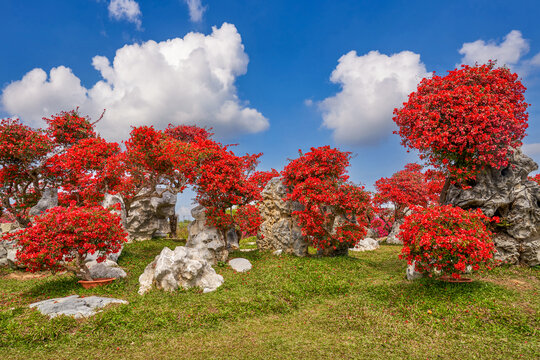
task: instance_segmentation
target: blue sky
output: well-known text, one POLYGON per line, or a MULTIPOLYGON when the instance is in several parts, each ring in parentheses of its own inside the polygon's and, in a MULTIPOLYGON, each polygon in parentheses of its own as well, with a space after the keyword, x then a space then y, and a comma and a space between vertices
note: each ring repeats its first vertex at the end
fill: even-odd
POLYGON ((433 71, 442 74, 460 64, 496 59, 518 73, 527 87, 526 98, 531 105, 525 151, 538 162, 540 158, 540 41, 540 29, 537 25, 540 4, 535 1, 312 1, 107 0, 19 1, 3 0, 0 5, 2 55, 0 59, 0 117, 17 116, 31 126, 41 126, 40 117, 79 106, 83 113, 95 118, 107 107, 106 115, 100 126, 101 133, 110 140, 120 141, 126 138, 132 125, 153 124, 160 129, 170 122, 213 126, 221 142, 238 143, 235 152, 264 153, 260 168, 281 170, 289 158, 296 158, 298 150, 328 144, 355 153, 350 170, 352 180, 370 189, 378 178, 390 175, 417 157, 403 148, 397 135, 393 135, 392 109, 402 103, 420 79, 433 71))

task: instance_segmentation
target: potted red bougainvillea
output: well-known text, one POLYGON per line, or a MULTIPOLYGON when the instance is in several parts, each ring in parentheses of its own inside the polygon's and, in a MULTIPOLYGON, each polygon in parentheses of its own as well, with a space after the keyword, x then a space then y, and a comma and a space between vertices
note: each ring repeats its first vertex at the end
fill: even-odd
POLYGON ((398 237, 403 241, 403 248, 400 257, 406 259, 409 265, 414 264, 416 271, 441 278, 443 280, 463 281, 462 274, 472 271, 479 270, 482 265, 488 267, 492 261, 494 252, 494 244, 491 238, 492 234, 486 225, 491 221, 498 221, 497 218, 488 219, 479 209, 468 211, 448 205, 425 208, 416 207, 411 215, 406 217, 398 237))
POLYGON ((85 287, 104 279, 93 279, 85 263, 86 255, 99 252, 98 262, 104 261, 107 255, 119 251, 127 236, 121 225, 121 221, 119 216, 100 206, 92 207, 71 207, 56 207, 51 209, 44 214, 35 218, 30 227, 21 230, 7 235, 8 240, 17 239, 19 248, 17 255, 18 261, 31 272, 46 270, 56 271, 65 270, 75 273, 81 279, 80 283, 85 287))

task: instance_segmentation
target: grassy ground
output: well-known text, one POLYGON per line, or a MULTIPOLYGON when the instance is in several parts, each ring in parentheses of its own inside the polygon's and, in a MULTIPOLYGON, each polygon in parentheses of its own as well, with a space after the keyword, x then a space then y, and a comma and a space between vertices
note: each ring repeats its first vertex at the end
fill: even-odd
POLYGON ((19 273, 8 270, 0 270, 0 358, 11 359, 314 359, 540 359, 540 269, 528 268, 499 268, 487 274, 475 275, 475 282, 468 284, 451 284, 425 279, 410 283, 404 280, 404 262, 398 259, 399 247, 386 245, 374 252, 359 253, 343 258, 298 258, 290 256, 278 257, 257 251, 232 253, 230 257, 246 257, 253 263, 253 269, 247 274, 235 273, 227 266, 217 266, 216 271, 224 276, 226 283, 214 293, 202 294, 197 290, 168 293, 154 290, 144 296, 137 295, 138 277, 145 267, 164 246, 174 247, 182 244, 169 240, 154 240, 127 245, 118 263, 129 273, 129 278, 98 289, 83 290, 70 275, 60 275, 26 279, 19 273), (80 320, 64 317, 50 320, 25 306, 35 301, 74 294, 108 296, 128 300, 130 305, 113 305, 92 318, 80 320))

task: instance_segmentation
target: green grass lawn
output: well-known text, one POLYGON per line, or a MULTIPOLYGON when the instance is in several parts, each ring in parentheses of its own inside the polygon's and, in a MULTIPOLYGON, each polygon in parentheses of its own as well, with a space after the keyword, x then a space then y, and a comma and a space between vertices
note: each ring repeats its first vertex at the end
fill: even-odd
POLYGON ((170 293, 154 290, 144 296, 138 296, 138 277, 146 266, 164 246, 174 247, 183 244, 169 240, 151 240, 127 245, 118 263, 128 272, 129 277, 106 287, 84 290, 70 274, 23 279, 24 273, 0 270, 0 359, 335 359, 540 359, 540 272, 538 268, 506 267, 473 276, 477 280, 469 284, 450 284, 428 279, 411 282, 404 280, 404 262, 397 257, 401 247, 384 245, 377 251, 353 254, 349 257, 335 258, 277 256, 256 252, 233 252, 230 257, 245 257, 253 263, 253 269, 247 274, 236 273, 226 266, 216 266, 216 271, 224 276, 226 283, 215 292, 203 295, 199 289, 170 293), (62 317, 51 320, 25 305, 36 301, 73 294, 107 296, 128 300, 130 305, 113 305, 91 318, 78 320, 62 317))

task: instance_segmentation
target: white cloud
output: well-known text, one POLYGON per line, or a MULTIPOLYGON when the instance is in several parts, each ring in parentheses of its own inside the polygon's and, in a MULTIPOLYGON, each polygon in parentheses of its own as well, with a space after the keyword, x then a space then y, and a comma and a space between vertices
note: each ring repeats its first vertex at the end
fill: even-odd
POLYGON ((540 143, 529 143, 527 144, 523 144, 522 147, 522 151, 526 154, 532 157, 534 157, 540 155, 540 143))
POLYGON ((202 19, 203 15, 207 8, 207 6, 203 6, 201 2, 201 0, 184 0, 188 6, 189 11, 190 19, 193 22, 198 22, 202 21, 202 19))
POLYGON ((521 32, 517 30, 513 30, 505 36, 504 40, 499 44, 492 40, 488 41, 487 43, 483 40, 477 40, 473 42, 463 44, 459 52, 463 57, 461 61, 464 64, 474 65, 475 63, 484 64, 491 60, 496 60, 499 66, 508 65, 514 65, 518 63, 522 56, 529 52, 529 42, 523 38, 521 32))
POLYGON ((530 50, 529 41, 523 38, 522 33, 517 30, 513 30, 505 36, 503 41, 499 43, 493 40, 486 42, 483 40, 478 40, 468 43, 464 43, 459 52, 463 56, 461 62, 463 64, 473 65, 477 63, 484 64, 491 60, 496 60, 498 66, 507 66, 513 71, 524 77, 540 66, 540 53, 528 59, 524 58, 530 50))
POLYGON ((127 45, 117 50, 112 65, 107 57, 95 56, 92 61, 94 68, 100 72, 102 79, 89 89, 81 85, 80 79, 72 73, 71 69, 61 66, 52 69, 48 78, 45 71, 38 68, 29 72, 20 80, 12 82, 3 91, 1 101, 5 110, 33 126, 43 126, 42 117, 79 106, 81 114, 87 114, 95 119, 106 109, 105 117, 98 125, 98 129, 105 137, 117 140, 127 138, 131 126, 150 125, 163 129, 168 123, 179 124, 193 124, 212 127, 218 135, 261 132, 269 127, 268 120, 258 111, 249 107, 238 98, 235 83, 236 77, 246 73, 249 60, 245 52, 240 35, 234 25, 225 23, 219 28, 213 27, 212 34, 190 33, 183 38, 176 38, 161 42, 150 41, 140 44, 127 45))
POLYGON ((142 14, 140 10, 139 5, 136 1, 132 0, 111 0, 108 7, 109 12, 109 16, 117 20, 126 20, 135 24, 139 30, 141 26, 141 18, 142 14))
POLYGON ((390 56, 373 51, 359 57, 354 50, 339 58, 339 64, 332 73, 330 80, 334 83, 341 85, 342 90, 334 96, 327 98, 318 104, 323 116, 324 126, 333 130, 335 142, 355 145, 370 144, 376 143, 391 133, 394 126, 392 119, 393 109, 401 104, 416 87, 422 78, 430 76, 426 71, 425 65, 420 61, 420 55, 408 51, 404 51, 390 56))

